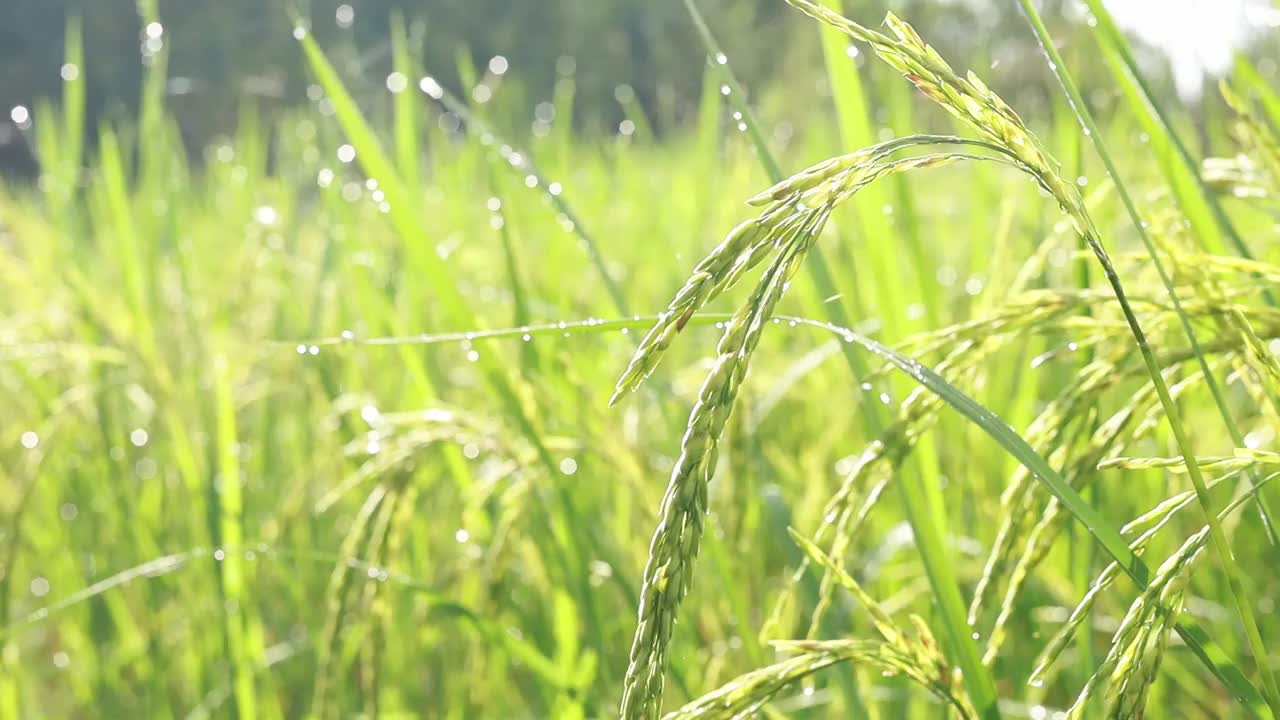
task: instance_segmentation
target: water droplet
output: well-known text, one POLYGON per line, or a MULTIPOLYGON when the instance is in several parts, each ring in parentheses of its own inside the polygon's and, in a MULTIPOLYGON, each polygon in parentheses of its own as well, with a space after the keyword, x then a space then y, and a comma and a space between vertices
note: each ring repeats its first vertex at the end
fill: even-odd
POLYGON ((278 212, 271 206, 264 205, 254 209, 254 219, 260 224, 266 226, 272 226, 276 224, 278 220, 278 212))
POLYGON ((525 186, 531 189, 537 187, 538 183, 538 179, 536 175, 530 174, 525 177, 525 186))
POLYGON ((531 334, 527 333, 526 333, 521 336, 522 341, 527 342, 531 342, 532 338, 531 334))
POLYGON ((344 3, 338 6, 335 12, 335 20, 339 28, 348 29, 353 25, 355 12, 352 6, 344 3))
POLYGON ((465 543, 469 541, 470 537, 469 532, 465 529, 459 528, 455 533, 455 540, 459 543, 465 543))
POLYGON ((403 73, 397 72, 391 72, 386 79, 386 86, 389 91, 393 93, 399 93, 404 91, 408 86, 408 78, 403 73))
POLYGON ((443 97, 443 89, 433 77, 429 76, 423 76, 419 82, 419 88, 426 94, 432 98, 438 100, 443 97))
POLYGON ((142 447, 146 445, 149 439, 149 434, 147 430, 143 428, 135 428, 130 434, 130 442, 136 447, 142 447))
POLYGON ((30 127, 30 112, 24 105, 17 105, 12 108, 10 112, 10 117, 13 123, 21 129, 25 129, 30 127))
POLYGON ((725 65, 728 63, 728 59, 724 52, 717 52, 714 58, 716 63, 719 65, 725 65))
POLYGON ((469 350, 466 355, 466 359, 470 362, 474 363, 478 361, 480 357, 478 351, 474 350, 469 350))
POLYGON ((548 187, 548 192, 553 196, 559 196, 562 192, 562 187, 561 183, 557 182, 551 182, 548 187))
POLYGON ((509 62, 503 55, 495 55, 488 61, 488 69, 492 74, 500 76, 505 74, 509 68, 509 62))
POLYGON ((481 104, 487 103, 492 99, 493 95, 492 89, 488 86, 483 84, 475 87, 472 91, 472 97, 475 102, 481 104))
POLYGON ((572 475, 576 473, 578 468, 578 462, 573 458, 565 458, 559 462, 559 468, 562 473, 566 475, 572 475))
POLYGON ((468 459, 475 459, 479 456, 480 452, 478 445, 471 443, 464 444, 463 455, 468 459))
POLYGON ((60 71, 60 75, 63 80, 67 82, 75 81, 79 76, 79 68, 76 64, 66 63, 61 66, 60 71))
POLYGON ((28 450, 35 449, 39 444, 40 440, 38 434, 32 431, 26 431, 20 437, 20 442, 23 447, 28 450))
POLYGON ((727 96, 731 94, 731 87, 727 84, 721 84, 720 91, 723 96, 727 96))
POLYGON ((636 129, 635 123, 629 119, 619 122, 619 133, 624 136, 629 136, 633 135, 636 129))
POLYGON ((859 56, 860 52, 857 46, 850 44, 846 49, 846 55, 850 58, 855 58, 859 56))
POLYGON ((339 161, 345 164, 350 163, 356 158, 356 150, 351 144, 342 144, 337 151, 337 157, 339 161))
POLYGON ((213 556, 214 560, 220 562, 226 559, 226 555, 225 550, 220 549, 214 550, 213 556))
POLYGON ((296 26, 292 32, 294 39, 301 40, 307 37, 307 31, 305 27, 301 26, 296 26))
POLYGON ((142 480, 148 480, 156 476, 157 470, 157 463, 150 458, 144 457, 134 464, 134 472, 137 477, 142 480))
POLYGON ((32 595, 36 597, 44 597, 50 592, 50 583, 45 577, 36 577, 30 581, 30 590, 32 595))
POLYGON ((1088 180, 1086 176, 1081 175, 1077 178, 1076 183, 1079 187, 1086 187, 1088 184, 1088 180))

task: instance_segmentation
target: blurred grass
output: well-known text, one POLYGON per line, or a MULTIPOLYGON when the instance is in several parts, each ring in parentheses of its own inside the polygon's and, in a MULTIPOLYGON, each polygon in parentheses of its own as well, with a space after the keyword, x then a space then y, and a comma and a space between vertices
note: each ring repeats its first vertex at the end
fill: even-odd
MULTIPOLYGON (((411 26, 392 27, 393 70, 408 80, 401 90, 342 73, 302 38, 325 95, 312 107, 269 122, 246 102, 237 131, 189 165, 163 101, 164 56, 154 57, 137 121, 104 123, 92 150, 82 146, 85 63, 76 24, 67 33, 66 61, 80 68, 57 105, 37 106, 31 137, 45 166, 41 187, 0 186, 0 391, 9 413, 0 430, 0 717, 299 717, 311 712, 390 717, 601 717, 615 713, 645 553, 665 477, 714 340, 713 317, 693 322, 648 391, 609 411, 604 403, 647 321, 624 316, 660 310, 696 261, 746 213, 740 202, 772 181, 722 96, 722 80, 707 72, 696 126, 653 140, 635 105, 623 102, 636 131, 591 141, 572 134, 573 75, 561 76, 546 132, 527 132, 531 110, 517 78, 470 70, 495 99, 469 108, 470 128, 425 90, 411 26), (460 332, 446 342, 371 344, 369 338, 460 332), (516 328, 499 339, 467 336, 494 328, 516 328)), ((850 462, 878 433, 867 412, 895 414, 912 386, 877 374, 854 378, 840 358, 847 346, 801 323, 768 331, 732 421, 712 495, 707 548, 672 644, 668 709, 776 658, 756 634, 802 554, 786 531, 815 529, 850 462)), ((892 180, 838 218, 838 235, 824 240, 832 288, 799 282, 781 312, 817 320, 838 307, 853 328, 892 344, 914 333, 986 317, 1004 307, 1028 258, 1044 253, 1029 289, 1087 286, 1053 211, 1022 178, 1002 167, 957 166, 892 180)), ((1129 184, 1155 215, 1183 212, 1211 251, 1230 251, 1223 216, 1260 260, 1274 261, 1275 218, 1251 205, 1204 196, 1193 155, 1159 132, 1187 119, 1144 113, 1140 85, 1126 86, 1113 63, 1124 102, 1103 126, 1129 184)), ((964 422, 944 415, 913 452, 908 471, 927 491, 954 586, 966 594, 980 577, 1012 465, 1001 448, 964 422)), ((882 67, 856 62, 828 35, 823 39, 833 110, 783 142, 764 113, 757 138, 786 172, 937 120, 882 67)), ((1015 609, 1012 636, 991 672, 1006 717, 1038 717, 1036 707, 1065 708, 1089 675, 1087 658, 1060 669, 1045 688, 1023 683, 1042 644, 1100 567, 1077 538, 1055 547, 1015 609)), ((1085 363, 1065 346, 1099 333, 1084 321, 1069 331, 1026 332, 993 356, 969 392, 1021 431, 1085 363)), ((894 610, 939 619, 903 512, 886 504, 869 516, 845 562, 866 590, 894 610)), ((939 707, 901 678, 860 671, 854 684, 823 676, 779 705, 789 717, 829 717, 859 706, 878 717, 938 717, 939 707)), ((1116 527, 1183 486, 1180 477, 1144 470, 1104 472, 1084 496, 1116 527)), ((1202 718, 1241 711, 1183 646, 1165 662, 1154 700, 1202 718)), ((1241 666, 1253 666, 1228 617, 1222 579, 1202 568, 1190 610, 1241 666)), ((1275 411, 1230 382, 1223 392, 1246 437, 1274 448, 1275 411)), ((1138 244, 1101 176, 1090 179, 1089 209, 1120 254, 1138 244)), ((1178 398, 1206 453, 1233 446, 1207 393, 1178 398)), ((1252 513, 1233 532, 1237 562, 1247 570, 1275 566, 1264 529, 1252 513)), ((1069 109, 1055 105, 1039 130, 1059 158, 1081 156, 1069 109)), ((1248 581, 1264 638, 1276 637, 1276 578, 1256 571, 1248 581)), ((1101 644, 1135 590, 1124 583, 1094 608, 1095 638, 1101 644)), ((865 634, 868 619, 843 597, 822 627, 831 637, 865 634)), ((1142 386, 1128 377, 1086 411, 1105 419, 1142 386)), ((1243 60, 1237 78, 1271 114, 1277 105, 1262 76, 1243 60)), ((1164 430, 1134 442, 1144 455, 1174 454, 1164 430)), ((1183 348, 1176 326, 1152 334, 1160 353, 1183 348)), ((1188 517, 1175 520, 1162 552, 1199 527, 1188 517)), ((796 618, 816 603, 817 576, 808 576, 796 618)), ((1160 295, 1158 281, 1143 267, 1134 294, 1160 295)), ((1178 230, 1160 236, 1189 273, 1178 230)), ((735 308, 745 293, 737 289, 712 309, 735 308)), ((1202 322, 1211 345, 1223 326, 1202 322)))

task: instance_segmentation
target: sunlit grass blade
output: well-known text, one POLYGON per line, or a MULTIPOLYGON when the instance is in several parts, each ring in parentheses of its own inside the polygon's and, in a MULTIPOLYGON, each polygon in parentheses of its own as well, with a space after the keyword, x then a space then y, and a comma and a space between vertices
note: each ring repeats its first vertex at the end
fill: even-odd
MULTIPOLYGON (((868 187, 853 200, 851 205, 856 216, 857 236, 861 250, 857 255, 869 258, 868 265, 875 270, 868 276, 874 283, 877 311, 887 338, 898 339, 902 334, 901 329, 907 322, 906 303, 902 295, 902 283, 895 281, 905 272, 900 266, 899 238, 886 217, 885 210, 889 188, 868 187)), ((850 48, 856 49, 844 34, 826 25, 816 28, 820 35, 825 65, 835 106, 841 142, 846 150, 871 146, 879 140, 872 126, 871 110, 864 92, 864 83, 850 48)), ((836 12, 843 12, 842 0, 822 0, 826 5, 836 12)))
MULTIPOLYGON (((369 176, 377 179, 391 207, 389 212, 393 225, 406 244, 415 264, 423 273, 432 293, 439 299, 445 316, 454 327, 476 328, 475 317, 457 286, 456 277, 440 256, 425 241, 427 236, 413 196, 399 176, 376 135, 335 70, 305 28, 299 24, 294 34, 301 44, 312 71, 334 107, 335 116, 356 150, 357 158, 369 176)), ((613 560, 614 550, 601 540, 594 526, 580 517, 573 497, 561 483, 553 482, 550 492, 555 504, 548 502, 543 519, 550 533, 560 544, 562 553, 558 559, 564 568, 565 579, 576 584, 576 596, 590 618, 600 617, 596 595, 590 588, 584 555, 594 552, 613 560)), ((519 430, 534 448, 537 460, 554 479, 560 477, 558 465, 544 442, 541 429, 526 408, 525 400, 519 395, 507 368, 497 359, 487 354, 480 357, 485 379, 519 430)), ((603 650, 599 636, 593 636, 599 652, 603 650)), ((447 451, 455 454, 461 451, 454 447, 447 451)))
POLYGON ((417 187, 421 180, 419 165, 419 131, 416 96, 413 92, 414 60, 410 50, 410 38, 403 15, 399 12, 393 12, 391 19, 391 37, 394 72, 388 79, 388 87, 393 95, 393 114, 395 143, 398 169, 404 183, 411 188, 417 187))
MULTIPOLYGON (((234 683, 234 695, 237 717, 251 720, 257 715, 257 695, 253 671, 256 655, 247 625, 252 621, 252 613, 246 605, 249 583, 242 558, 236 553, 224 554, 220 567, 220 585, 225 607, 224 616, 226 640, 234 683)), ((216 409, 217 413, 219 486, 215 491, 219 516, 217 538, 220 544, 238 548, 243 544, 242 516, 244 511, 237 445, 236 410, 233 395, 231 370, 227 356, 214 357, 216 409)))
MULTIPOLYGON (((1245 634, 1262 676, 1264 692, 1273 715, 1280 716, 1280 689, 1270 667, 1268 656, 1243 580, 1243 571, 1237 563, 1208 495, 1205 482, 1197 465, 1183 426, 1178 408, 1173 404, 1144 337, 1132 315, 1126 310, 1137 343, 1144 356, 1171 430, 1187 462, 1188 473, 1206 517, 1212 542, 1228 580, 1228 585, 1244 627, 1245 634)), ((1061 58, 1046 27, 1030 0, 1019 0, 1025 15, 1048 58, 1052 68, 1113 180, 1124 205, 1173 304, 1183 329, 1193 347, 1207 383, 1212 381, 1212 373, 1200 349, 1194 332, 1143 221, 1112 160, 1100 131, 1061 58)), ((1233 423, 1220 391, 1214 391, 1215 402, 1229 428, 1233 423)), ((1104 267, 1122 305, 1125 300, 1113 268, 1104 267)), ((1257 493, 1259 504, 1265 509, 1263 495, 1257 493)), ((1208 385, 1212 390, 1217 383, 1208 385)))
POLYGON ((81 21, 79 15, 68 16, 65 34, 65 52, 63 76, 63 94, 61 111, 62 127, 54 192, 63 204, 75 196, 79 184, 83 155, 85 129, 85 90, 86 84, 81 21))
POLYGON ((578 215, 568 201, 562 185, 543 176, 534 165, 531 154, 527 151, 516 149, 502 139, 489 124, 475 114, 461 101, 432 78, 425 78, 422 85, 424 92, 444 105, 446 109, 462 118, 468 130, 480 137, 489 137, 489 144, 496 144, 508 148, 504 158, 515 172, 519 173, 527 186, 545 194, 550 204, 565 218, 573 233, 580 241, 594 268, 601 279, 616 311, 623 315, 628 314, 627 305, 623 292, 607 266, 607 262, 594 236, 589 233, 578 215))
POLYGON ((1130 107, 1146 133, 1168 182, 1200 242, 1215 252, 1222 252, 1226 246, 1222 239, 1225 235, 1235 252, 1246 258, 1254 257, 1215 196, 1204 184, 1196 161, 1176 131, 1134 58, 1126 38, 1101 0, 1084 0, 1097 22, 1093 27, 1112 75, 1122 89, 1130 107))
POLYGON ((429 237, 423 226, 416 199, 403 182, 373 129, 368 123, 337 73, 308 32, 300 24, 295 32, 314 75, 333 105, 335 115, 356 151, 356 159, 369 177, 376 179, 390 206, 390 218, 397 231, 404 239, 411 258, 439 298, 445 316, 460 327, 474 327, 476 323, 456 285, 454 276, 438 255, 425 246, 429 237))
MULTIPOLYGON (((1113 74, 1150 139, 1168 181, 1196 236, 1212 250, 1220 252, 1225 249, 1220 236, 1226 234, 1236 252, 1249 260, 1253 257, 1216 197, 1205 185, 1197 164, 1160 107, 1135 61, 1123 35, 1100 0, 1085 0, 1097 20, 1096 31, 1113 74)), ((1182 310, 1180 301, 1148 235, 1148 229, 1104 148, 1098 128, 1094 125, 1091 137, 1117 187, 1117 191, 1155 264, 1178 312, 1185 332, 1197 354, 1208 387, 1234 445, 1244 447, 1244 437, 1233 417, 1217 380, 1207 367, 1194 330, 1182 310)), ((1273 514, 1264 495, 1257 493, 1257 506, 1269 540, 1274 547, 1278 543, 1273 514)), ((1072 98, 1073 108, 1082 116, 1089 111, 1072 98)), ((1274 304, 1270 290, 1264 286, 1262 292, 1269 304, 1274 304)), ((1250 472, 1250 482, 1256 486, 1259 478, 1250 472)))
MULTIPOLYGON (((1092 507, 1015 431, 1000 417, 949 383, 929 367, 854 332, 824 322, 804 321, 838 334, 848 342, 859 345, 891 364, 934 393, 994 440, 1032 473, 1093 536, 1101 546, 1139 586, 1145 587, 1151 576, 1148 566, 1131 551, 1122 535, 1092 507)), ((1192 650, 1237 697, 1256 709, 1264 702, 1262 696, 1200 627, 1187 619, 1178 625, 1179 632, 1192 650)))

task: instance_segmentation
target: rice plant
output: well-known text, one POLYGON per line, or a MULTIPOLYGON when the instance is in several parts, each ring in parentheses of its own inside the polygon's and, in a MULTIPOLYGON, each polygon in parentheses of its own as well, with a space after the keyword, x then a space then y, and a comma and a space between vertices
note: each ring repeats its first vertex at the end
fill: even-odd
POLYGON ((748 87, 718 34, 726 20, 687 0, 682 6, 709 59, 695 117, 646 118, 633 96, 617 95, 631 131, 579 139, 571 62, 529 126, 517 66, 498 83, 460 54, 456 71, 426 66, 416 40, 433 36, 395 15, 378 81, 297 17, 292 42, 309 67, 312 106, 275 115, 246 103, 235 131, 189 162, 167 101, 164 56, 149 66, 137 120, 112 117, 85 144, 85 26, 68 24, 62 98, 35 105, 25 136, 43 167, 38 185, 0 185, 0 391, 9 413, 0 433, 0 718, 71 717, 959 718, 1144 717, 1175 707, 1187 717, 1280 717, 1270 640, 1277 637, 1274 507, 1280 470, 1280 314, 1275 305, 1280 109, 1268 63, 1240 58, 1202 120, 1214 154, 1205 153, 1099 1, 1060 54, 1057 23, 1026 1, 1027 45, 1042 44, 1049 63, 1026 65, 1063 88, 1052 100, 1017 90, 986 57, 965 58, 987 78, 959 72, 900 17, 869 28, 853 2, 781 0, 813 78, 831 92, 787 135, 780 120, 812 86, 748 87), (1103 87, 1076 87, 1096 47, 1103 87))

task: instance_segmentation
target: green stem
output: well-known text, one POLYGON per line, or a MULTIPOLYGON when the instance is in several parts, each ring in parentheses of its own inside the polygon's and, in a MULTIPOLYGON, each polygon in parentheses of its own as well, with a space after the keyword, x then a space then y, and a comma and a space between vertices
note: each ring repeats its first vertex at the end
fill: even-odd
MULTIPOLYGON (((1209 525, 1211 539, 1228 580, 1228 585, 1242 620, 1247 638, 1262 676, 1264 693, 1273 715, 1280 718, 1280 696, 1256 619, 1244 591, 1241 569, 1236 562, 1207 492, 1206 484, 1175 404, 1164 381, 1152 350, 1142 329, 1127 300, 1121 283, 1102 247, 1091 222, 1086 231, 1092 234, 1091 244, 1101 263, 1140 351, 1176 442, 1186 462, 1186 468, 1209 525)), ((1055 47, 1046 27, 1030 0, 1019 0, 1026 17, 1051 63, 1051 67, 1113 180, 1125 206, 1131 216, 1165 286, 1205 373, 1206 381, 1212 382, 1206 363, 1169 278, 1141 221, 1135 205, 1122 183, 1099 130, 1055 47)), ((1090 220, 1082 205, 1081 212, 1085 219, 1090 220)))
MULTIPOLYGON (((1153 125, 1152 132, 1161 131, 1174 150, 1185 174, 1211 212, 1218 225, 1241 256, 1251 260, 1253 256, 1226 214, 1216 196, 1207 189, 1195 161, 1159 105, 1138 68, 1119 29, 1100 0, 1084 0, 1098 21, 1098 30, 1105 40, 1104 49, 1111 51, 1121 67, 1116 70, 1135 87, 1142 106, 1153 125)), ((1182 313, 1180 303, 1147 235, 1146 230, 1125 187, 1104 152, 1100 151, 1109 174, 1115 181, 1118 193, 1145 244, 1171 297, 1192 347, 1196 351, 1206 383, 1235 447, 1244 447, 1244 437, 1228 410, 1220 385, 1210 372, 1199 350, 1199 345, 1188 321, 1182 313)), ((1270 508, 1262 493, 1255 493, 1259 512, 1268 540, 1273 547, 1280 544, 1270 508)), ((1175 177, 1170 176, 1170 183, 1176 199, 1185 192, 1175 177)), ((1269 306, 1275 307, 1275 300, 1269 289, 1263 287, 1262 297, 1269 306)), ((1251 468, 1245 475, 1255 489, 1261 479, 1251 468)), ((1185 212, 1194 229, 1203 225, 1196 220, 1200 215, 1185 212)), ((1103 141, 1095 126, 1092 134, 1096 145, 1103 141)), ((1079 113, 1087 114, 1087 109, 1081 103, 1079 113)))

